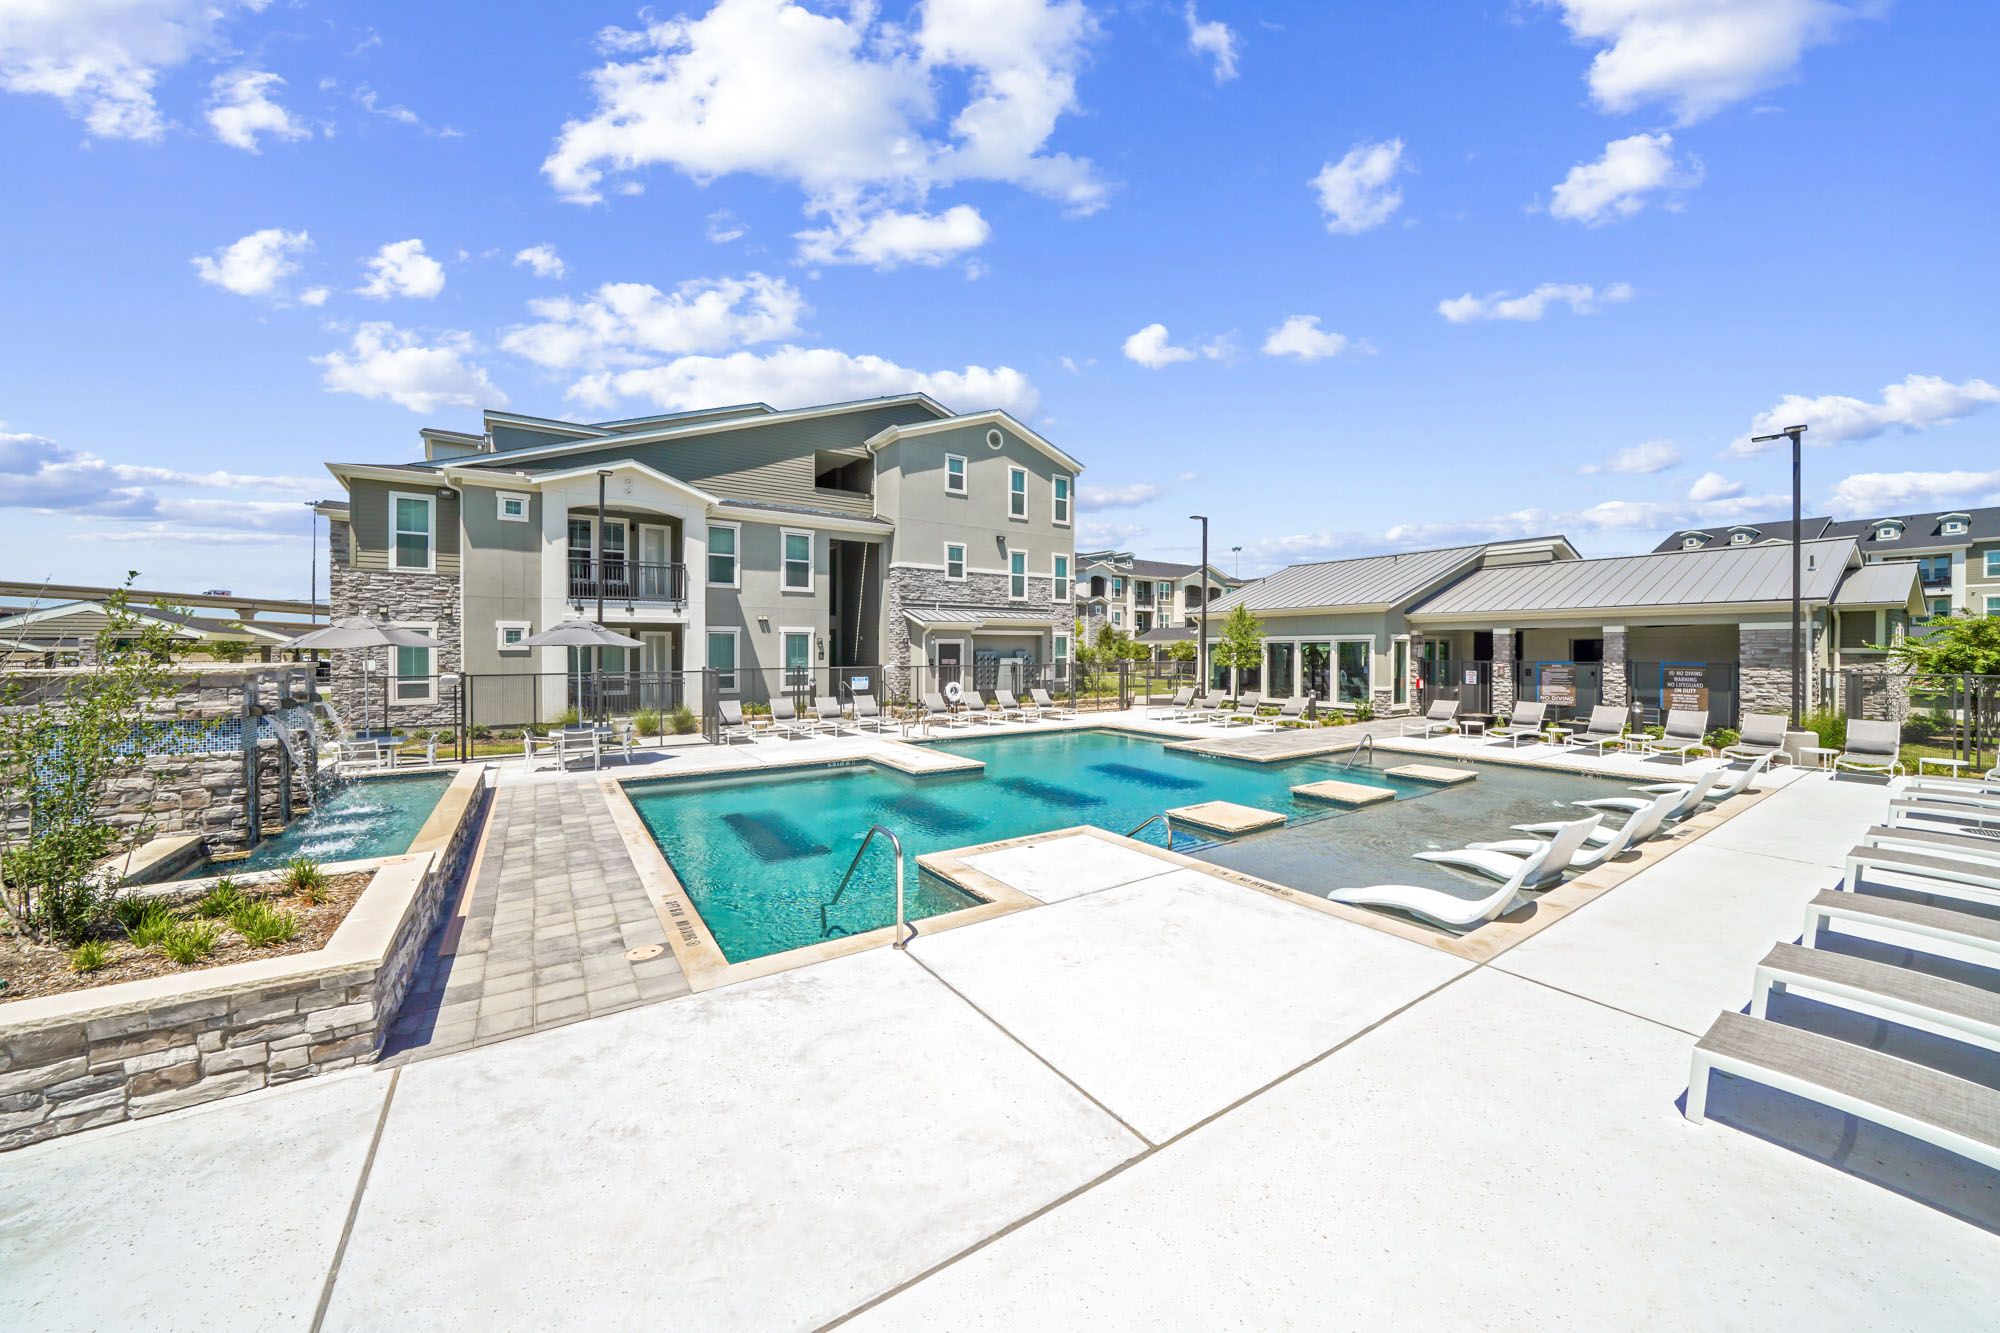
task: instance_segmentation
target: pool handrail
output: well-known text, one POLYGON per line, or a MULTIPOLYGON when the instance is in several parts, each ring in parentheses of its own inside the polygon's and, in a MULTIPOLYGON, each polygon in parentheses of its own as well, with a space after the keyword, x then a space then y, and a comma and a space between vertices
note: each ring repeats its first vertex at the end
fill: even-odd
POLYGON ((1342 771, 1348 771, 1364 752, 1372 759, 1374 751, 1374 733, 1364 733, 1362 739, 1349 754, 1346 762, 1342 766, 1342 771))
POLYGON ((1156 822, 1164 824, 1167 831, 1167 850, 1172 851, 1173 828, 1170 813, 1164 812, 1151 817, 1138 826, 1129 831, 1125 836, 1132 839, 1156 822))
POLYGON ((906 937, 904 876, 905 864, 904 852, 899 837, 885 825, 873 824, 869 828, 835 894, 820 905, 822 938, 829 938, 832 930, 828 920, 828 913, 841 899, 847 886, 874 836, 878 833, 888 837, 894 850, 896 898, 896 917, 893 947, 899 950, 905 949, 909 940, 915 938, 917 932, 914 924, 908 924, 906 937))

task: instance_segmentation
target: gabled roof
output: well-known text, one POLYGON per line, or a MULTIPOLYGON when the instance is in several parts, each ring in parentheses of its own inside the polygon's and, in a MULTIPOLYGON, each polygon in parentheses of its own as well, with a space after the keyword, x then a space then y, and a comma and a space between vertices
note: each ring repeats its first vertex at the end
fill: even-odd
MULTIPOLYGON (((1674 551, 1634 556, 1495 567, 1479 570, 1410 609, 1411 618, 1472 617, 1546 613, 1555 614, 1664 608, 1697 610, 1757 603, 1788 604, 1792 595, 1790 546, 1758 544, 1733 548, 1726 545, 1697 552, 1674 551)), ((1805 543, 1802 594, 1807 602, 1824 603, 1832 596, 1848 566, 1857 559, 1854 543, 1849 538, 1805 543)))
MULTIPOLYGON (((208 636, 245 637, 275 642, 285 641, 290 635, 251 623, 242 623, 189 615, 148 606, 128 606, 126 612, 142 622, 160 625, 176 631, 176 637, 193 638, 208 636)), ((0 618, 0 635, 10 635, 35 624, 79 614, 109 615, 107 607, 101 602, 78 600, 38 608, 0 618)))
POLYGON ((891 425, 864 442, 872 453, 898 440, 933 433, 943 430, 987 424, 1001 426, 1013 432, 1034 448, 1073 473, 1083 470, 1083 464, 1000 408, 959 416, 947 414, 940 420, 910 425, 891 425))
MULTIPOLYGON (((1957 547, 1976 542, 2000 540, 2000 506, 1966 510, 1940 511, 1839 521, 1826 517, 1806 518, 1801 525, 1802 541, 1845 537, 1855 539, 1865 553, 1874 550, 1891 551, 1939 546, 1957 547), (1875 533, 1885 520, 1903 524, 1901 537, 1891 542, 1877 542, 1875 533), (1965 519, 1968 531, 1947 537, 1941 530, 1945 518, 1965 519)), ((1699 533, 1719 543, 1726 542, 1731 526, 1677 531, 1654 548, 1657 552, 1679 551, 1686 536, 1699 533)), ((1789 544, 1793 536, 1790 519, 1756 522, 1760 542, 1789 544)))
POLYGON ((1214 601, 1210 608, 1211 619, 1242 605, 1253 611, 1301 611, 1338 608, 1371 608, 1397 605, 1474 564, 1489 547, 1481 544, 1433 550, 1373 556, 1289 566, 1214 601))
POLYGON ((1878 561, 1864 564, 1851 572, 1842 582, 1833 599, 1833 605, 1845 610, 1877 607, 1904 608, 1919 597, 1917 564, 1911 561, 1878 561))

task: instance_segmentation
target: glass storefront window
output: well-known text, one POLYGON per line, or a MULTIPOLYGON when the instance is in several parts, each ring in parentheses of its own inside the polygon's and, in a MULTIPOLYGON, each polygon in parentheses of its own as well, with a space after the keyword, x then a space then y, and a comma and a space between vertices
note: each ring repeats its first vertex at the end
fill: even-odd
POLYGON ((1274 696, 1289 697, 1292 692, 1293 668, 1295 644, 1274 642, 1267 644, 1267 662, 1269 689, 1274 696))
POLYGON ((1370 699, 1369 666, 1372 644, 1364 639, 1338 642, 1336 655, 1338 692, 1337 702, 1349 705, 1370 699))

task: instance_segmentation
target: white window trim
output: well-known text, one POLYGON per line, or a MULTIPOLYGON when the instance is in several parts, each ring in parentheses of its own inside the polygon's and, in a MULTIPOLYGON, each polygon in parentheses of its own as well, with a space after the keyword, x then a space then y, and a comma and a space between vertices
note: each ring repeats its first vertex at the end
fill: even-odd
POLYGON ((1027 469, 1010 465, 1007 498, 1008 518, 1012 521, 1026 522, 1028 517, 1027 488, 1027 469), (1021 489, 1019 493, 1021 501, 1021 512, 1017 514, 1013 511, 1015 492, 1013 483, 1016 476, 1021 477, 1021 489))
POLYGON ((708 557, 713 554, 713 546, 704 532, 704 569, 705 583, 707 587, 736 589, 741 587, 742 559, 742 524, 730 522, 710 521, 705 526, 710 531, 719 528, 727 528, 734 533, 734 550, 730 557, 732 564, 732 580, 726 583, 713 581, 709 576, 708 557))
POLYGON ((434 494, 391 490, 388 495, 388 517, 387 566, 390 572, 421 573, 435 573, 437 557, 437 498, 434 494), (422 502, 426 507, 428 563, 421 567, 397 564, 397 503, 403 498, 422 502))
POLYGON ((732 659, 735 665, 729 674, 734 678, 734 683, 728 686, 722 685, 718 677, 717 691, 718 695, 734 695, 740 693, 743 668, 741 649, 741 627, 708 627, 704 634, 703 670, 716 669, 709 666, 708 639, 714 636, 727 634, 732 640, 732 659))
POLYGON ((1008 554, 1009 562, 1007 572, 1009 583, 1009 601, 1028 601, 1029 552, 1010 550, 1008 554), (1016 577, 1020 579, 1020 592, 1013 592, 1013 582, 1016 577), (1017 560, 1019 565, 1018 573, 1015 567, 1017 560))
POLYGON ((966 581, 969 567, 966 557, 968 547, 967 543, 945 542, 943 570, 947 581, 966 581), (958 566, 960 571, 955 577, 951 572, 952 559, 951 552, 955 547, 959 552, 958 566))
POLYGON ((1061 632, 1052 633, 1052 661, 1065 662, 1069 661, 1070 634, 1061 632))
POLYGON ((796 636, 806 640, 805 665, 803 669, 806 674, 809 688, 813 684, 815 631, 810 626, 779 627, 779 650, 775 666, 781 687, 785 685, 785 674, 792 669, 786 661, 785 646, 786 640, 796 636))
POLYGON ((966 496, 969 492, 969 460, 964 456, 953 454, 945 454, 945 494, 953 496, 966 496), (955 489, 952 485, 951 462, 957 461, 960 467, 958 478, 959 484, 955 489))
POLYGON ((1115 627, 1123 628, 1123 609, 1119 607, 1113 607, 1110 612, 1111 618, 1111 624, 1115 627))
POLYGON ((1330 642, 1329 683, 1333 699, 1328 702, 1334 707, 1352 706, 1351 703, 1343 703, 1339 697, 1340 646, 1344 643, 1360 643, 1366 646, 1366 666, 1365 697, 1372 704, 1374 696, 1374 675, 1376 668, 1375 638, 1371 635, 1361 636, 1352 635, 1344 636, 1335 635, 1325 639, 1314 638, 1310 642, 1330 642))
POLYGON ((811 594, 815 591, 816 577, 813 534, 810 530, 798 529, 780 529, 780 592, 788 594, 811 594), (808 553, 806 558, 807 582, 802 588, 788 584, 788 558, 786 552, 789 537, 796 535, 806 537, 808 553))
MULTIPOLYGON (((422 697, 403 697, 398 682, 403 679, 396 670, 399 649, 392 648, 389 655, 390 707, 416 707, 432 705, 436 702, 436 688, 439 665, 438 655, 442 648, 441 644, 437 647, 426 649, 431 670, 425 675, 426 691, 422 697)), ((436 641, 437 637, 436 624, 428 622, 399 622, 391 622, 394 628, 417 630, 436 641)))
POLYGON ((1073 477, 1063 474, 1054 474, 1051 483, 1051 514, 1053 525, 1061 527, 1070 526, 1070 519, 1065 509, 1073 510, 1075 489, 1073 477), (1067 495, 1058 496, 1058 489, 1067 487, 1067 495))
POLYGON ((1953 520, 1941 524, 1942 535, 1953 536, 1963 535, 1967 530, 1967 526, 1962 522, 1953 520))
POLYGON ((1058 553, 1052 556, 1051 574, 1052 580, 1052 593, 1051 600, 1058 603, 1071 600, 1073 583, 1062 567, 1071 557, 1058 553))
POLYGON ((530 514, 532 499, 529 493, 505 491, 497 491, 496 496, 496 516, 499 521, 525 523, 530 522, 530 514), (519 501, 521 506, 521 512, 517 515, 507 514, 507 505, 509 501, 519 501))
POLYGON ((531 623, 525 620, 503 620, 495 622, 496 642, 496 651, 503 653, 532 653, 532 649, 517 642, 511 644, 506 641, 506 632, 511 629, 519 630, 524 638, 530 633, 531 623))
POLYGON ((1985 616, 1990 617, 2000 616, 2000 595, 1988 594, 1985 597, 1985 616))
POLYGON ((1986 578, 2000 578, 2000 548, 1993 548, 1984 552, 1984 570, 1986 578))

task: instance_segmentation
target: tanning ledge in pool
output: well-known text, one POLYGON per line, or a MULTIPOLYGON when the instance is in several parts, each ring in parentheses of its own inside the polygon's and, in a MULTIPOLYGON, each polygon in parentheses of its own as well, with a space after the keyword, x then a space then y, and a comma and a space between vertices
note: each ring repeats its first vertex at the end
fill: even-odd
POLYGON ((1086 808, 1103 804, 1103 798, 1069 788, 1029 778, 998 779, 996 785, 1051 805, 1073 808, 1086 808))
POLYGON ((723 820, 758 858, 766 862, 777 862, 826 855, 830 848, 818 842, 789 820, 777 814, 732 813, 723 816, 723 820))
POLYGON ((1192 790, 1203 786, 1199 780, 1172 774, 1151 771, 1137 766, 1118 763, 1105 763, 1091 766, 1092 770, 1111 777, 1156 789, 1171 790, 1192 790))
POLYGON ((945 834, 962 832, 979 826, 980 820, 963 812, 917 795, 909 795, 888 803, 886 809, 914 823, 927 832, 945 834))

